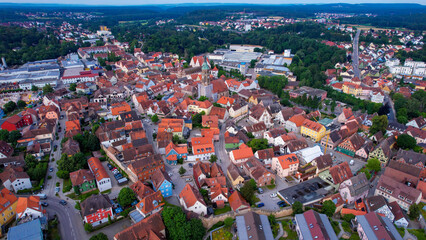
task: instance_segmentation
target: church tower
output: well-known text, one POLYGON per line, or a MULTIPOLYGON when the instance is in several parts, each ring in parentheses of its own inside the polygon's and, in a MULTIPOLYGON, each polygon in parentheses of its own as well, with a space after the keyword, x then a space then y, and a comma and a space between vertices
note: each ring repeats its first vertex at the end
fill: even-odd
POLYGON ((198 97, 204 96, 210 99, 214 98, 213 97, 213 86, 210 81, 210 68, 208 64, 206 56, 204 56, 204 60, 202 66, 202 76, 201 83, 198 84, 198 97))

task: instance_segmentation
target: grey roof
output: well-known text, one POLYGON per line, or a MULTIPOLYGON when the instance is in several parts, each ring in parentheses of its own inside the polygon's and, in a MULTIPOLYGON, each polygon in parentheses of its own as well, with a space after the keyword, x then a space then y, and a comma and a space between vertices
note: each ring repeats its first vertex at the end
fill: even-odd
POLYGON ((41 224, 39 219, 35 219, 35 220, 18 225, 9 229, 7 236, 7 240, 29 240, 27 239, 36 240, 43 240, 43 233, 41 228, 41 224))
POLYGON ((329 184, 318 177, 317 177, 300 183, 291 187, 280 190, 278 193, 283 199, 291 205, 297 200, 303 204, 308 204, 313 203, 319 201, 323 198, 328 194, 334 192, 334 190, 329 184))
POLYGON ((396 160, 403 159, 406 163, 415 165, 416 164, 422 161, 423 165, 426 165, 426 155, 419 153, 417 153, 411 150, 408 151, 401 149, 397 152, 397 154, 395 158, 396 160))
POLYGON ((256 213, 252 212, 248 212, 243 215, 236 217, 236 221, 237 225, 239 239, 244 240, 252 239, 261 240, 272 240, 274 239, 269 221, 267 215, 260 215, 256 213))
MULTIPOLYGON (((312 210, 310 211, 313 211, 316 222, 320 227, 321 230, 325 232, 328 237, 329 240, 336 240, 338 239, 326 215, 324 214, 320 214, 312 210)), ((305 217, 305 214, 295 214, 296 222, 300 230, 301 235, 302 235, 304 240, 312 240, 315 238, 312 235, 305 217)), ((312 223, 312 221, 314 219, 310 219, 312 223)))
POLYGON ((376 235, 376 231, 382 238, 386 237, 386 235, 393 239, 398 240, 402 240, 402 238, 391 221, 386 217, 383 217, 374 212, 372 212, 365 215, 360 215, 356 217, 357 222, 360 224, 368 240, 379 240, 379 239, 376 235), (372 226, 369 221, 379 224, 372 226))
POLYGON ((357 174, 359 175, 354 176, 350 179, 352 183, 352 185, 348 186, 349 189, 352 196, 357 196, 366 191, 368 191, 369 187, 369 182, 366 177, 364 173, 357 174))

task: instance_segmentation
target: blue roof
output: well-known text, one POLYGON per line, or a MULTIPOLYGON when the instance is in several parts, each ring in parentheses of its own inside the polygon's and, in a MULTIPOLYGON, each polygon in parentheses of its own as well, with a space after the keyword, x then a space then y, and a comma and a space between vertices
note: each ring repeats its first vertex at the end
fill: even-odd
POLYGON ((136 223, 137 223, 144 219, 144 218, 140 213, 139 211, 135 210, 129 213, 131 219, 136 223))
POLYGON ((39 219, 35 219, 35 220, 21 224, 17 226, 10 228, 7 235, 7 239, 10 240, 29 240, 27 239, 36 240, 43 240, 43 233, 41 228, 41 224, 39 219))

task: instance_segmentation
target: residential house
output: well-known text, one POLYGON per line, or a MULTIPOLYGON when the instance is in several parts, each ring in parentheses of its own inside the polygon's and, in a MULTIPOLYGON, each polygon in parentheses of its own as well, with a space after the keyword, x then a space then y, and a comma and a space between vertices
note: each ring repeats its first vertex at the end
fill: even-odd
POLYGON ((231 208, 235 213, 239 213, 241 211, 248 209, 250 209, 250 205, 247 202, 241 195, 238 191, 234 191, 228 198, 229 204, 231 208))
POLYGON ((333 162, 332 157, 330 154, 326 154, 324 155, 316 157, 311 163, 312 165, 317 167, 317 174, 323 171, 330 169, 331 166, 332 168, 333 162))
POLYGON ((224 96, 220 98, 217 102, 217 103, 223 107, 230 107, 234 104, 235 100, 234 98, 228 97, 227 97, 224 96))
POLYGON ((302 214, 295 214, 295 220, 296 230, 298 237, 298 239, 302 240, 317 239, 321 239, 338 240, 337 236, 332 227, 328 218, 325 214, 321 214, 311 209, 307 211, 302 214))
POLYGON ((266 132, 264 132, 264 134, 263 138, 268 140, 268 144, 274 145, 275 141, 276 138, 285 134, 287 134, 286 130, 283 128, 273 128, 266 132))
POLYGON ((273 157, 271 170, 275 171, 280 178, 284 178, 288 176, 295 175, 297 172, 299 165, 299 160, 296 154, 287 154, 289 155, 284 155, 276 157, 273 157))
POLYGON ((252 133, 255 138, 262 138, 264 134, 267 129, 267 127, 265 123, 263 122, 259 122, 259 123, 252 124, 254 125, 244 127, 244 128, 248 134, 248 132, 252 133))
POLYGON ((290 119, 286 121, 285 126, 286 129, 290 132, 300 133, 300 130, 302 125, 305 120, 305 117, 302 115, 295 115, 290 118, 290 119))
POLYGON ((396 201, 389 203, 388 205, 390 208, 394 216, 394 224, 398 227, 403 228, 407 228, 409 224, 409 219, 406 217, 401 208, 396 201))
POLYGON ((326 148, 332 150, 336 148, 341 142, 342 141, 342 137, 339 131, 333 131, 329 134, 328 134, 321 139, 321 145, 326 148))
POLYGON ((255 157, 251 157, 241 165, 245 173, 253 179, 254 179, 258 186, 260 187, 272 184, 272 182, 275 182, 275 174, 272 173, 267 170, 255 157))
POLYGON ((322 125, 316 122, 312 121, 308 119, 305 119, 302 124, 301 127, 300 131, 303 136, 307 136, 311 138, 314 142, 318 142, 325 136, 326 132, 326 128, 322 125))
POLYGON ((114 219, 114 213, 112 207, 113 207, 108 195, 99 194, 97 195, 93 195, 88 198, 80 203, 81 207, 81 213, 84 222, 93 225, 91 226, 96 226, 103 223, 108 222, 108 218, 114 219))
POLYGON ((264 167, 270 168, 272 163, 272 161, 274 157, 274 152, 273 148, 269 148, 265 149, 256 151, 257 152, 253 155, 260 161, 266 166, 264 167))
POLYGON ((62 150, 62 154, 66 154, 69 158, 70 157, 80 152, 80 150, 79 143, 71 138, 69 138, 66 142, 61 145, 63 145, 61 149, 62 150))
POLYGON ((40 219, 34 219, 34 220, 26 222, 16 226, 10 228, 7 234, 7 239, 10 240, 22 240, 26 239, 37 240, 42 240, 44 239, 44 235, 40 219))
POLYGON ((380 178, 378 183, 376 187, 374 195, 380 195, 384 197, 388 202, 396 201, 403 210, 408 211, 409 207, 414 203, 419 203, 422 197, 422 192, 418 190, 403 183, 399 182, 392 177, 387 176, 383 174, 380 178))
POLYGON ((294 114, 293 108, 287 107, 281 110, 281 111, 277 113, 274 119, 274 120, 278 121, 281 125, 285 126, 287 120, 289 120, 294 114))
POLYGON ((142 216, 144 218, 151 215, 161 211, 162 207, 164 206, 165 202, 162 195, 160 191, 156 192, 154 192, 148 195, 141 199, 139 203, 136 204, 136 209, 142 216))
POLYGON ((408 150, 399 149, 396 155, 393 159, 399 162, 401 162, 415 166, 421 169, 426 167, 426 158, 424 154, 413 152, 415 151, 410 150, 406 151, 408 150))
POLYGON ((370 140, 366 140, 362 147, 358 150, 356 151, 355 155, 361 158, 366 159, 367 159, 370 153, 374 148, 374 145, 372 141, 370 140))
POLYGON ((245 180, 242 176, 242 175, 239 170, 234 164, 230 164, 228 167, 227 171, 227 175, 231 183, 234 188, 239 188, 243 184, 245 180))
POLYGON ((139 222, 134 224, 122 231, 121 231, 114 236, 114 240, 142 239, 144 240, 147 239, 159 240, 166 239, 166 230, 160 213, 155 213, 143 219, 139 222))
POLYGON ((226 186, 226 179, 222 170, 218 164, 217 163, 201 162, 197 162, 193 167, 193 176, 197 187, 207 189, 219 183, 223 186, 222 187, 226 186))
POLYGON ((348 138, 344 140, 336 147, 336 151, 352 157, 356 155, 355 154, 363 145, 365 141, 361 136, 357 134, 354 134, 348 138))
POLYGON ((410 121, 405 125, 408 127, 410 126, 424 130, 426 130, 426 118, 424 118, 420 116, 420 117, 415 118, 410 121))
POLYGON ((0 219, 0 225, 2 230, 0 231, 0 236, 3 236, 4 233, 3 228, 4 230, 7 224, 8 224, 15 218, 16 214, 17 205, 18 199, 15 195, 6 188, 3 188, 0 192, 0 213, 2 217, 0 219))
POLYGON ((378 214, 379 213, 371 212, 364 215, 360 215, 356 216, 357 230, 360 239, 365 240, 380 240, 384 239, 388 240, 401 240, 403 239, 393 224, 389 219, 378 214))
POLYGON ((267 128, 273 127, 272 115, 269 110, 261 105, 257 105, 250 110, 249 119, 252 122, 256 124, 257 123, 261 123, 261 122, 265 124, 267 128))
POLYGON ((31 116, 30 115, 22 116, 22 117, 18 115, 14 115, 8 118, 2 123, 1 128, 2 129, 10 131, 16 130, 25 126, 29 126, 29 125, 33 124, 33 120, 31 116))
POLYGON ((158 170, 151 175, 150 179, 152 183, 154 191, 160 191, 163 197, 165 198, 171 196, 172 196, 173 183, 169 175, 162 171, 158 171, 158 170))
POLYGON ((175 135, 181 138, 183 137, 184 120, 182 119, 169 119, 165 118, 161 120, 161 121, 158 125, 158 133, 164 132, 168 132, 173 133, 174 137, 175 135))
POLYGON ((341 197, 342 195, 343 200, 350 204, 354 203, 356 200, 365 198, 367 196, 369 189, 369 182, 366 177, 364 173, 361 173, 357 175, 350 178, 350 179, 346 180, 340 184, 339 190, 341 197))
POLYGON ((238 149, 231 151, 229 155, 230 159, 233 164, 239 164, 243 163, 253 156, 253 153, 252 148, 249 147, 245 144, 241 144, 238 149))
POLYGON ((34 219, 39 218, 43 216, 44 216, 45 210, 43 210, 41 205, 40 198, 41 197, 35 196, 30 196, 28 197, 19 197, 18 200, 16 208, 16 219, 27 219, 25 218, 34 219))
POLYGON ((159 170, 160 170, 164 171, 165 169, 164 161, 162 159, 161 155, 157 154, 155 154, 139 159, 137 159, 129 164, 128 167, 129 178, 131 178, 131 180, 135 182, 139 180, 144 182, 145 181, 149 180, 154 171, 159 170))
POLYGON ((348 162, 345 161, 337 165, 331 167, 329 170, 331 176, 334 184, 339 184, 353 177, 352 171, 350 170, 348 162))
POLYGON ((70 179, 75 193, 77 194, 81 194, 92 191, 92 190, 96 189, 96 185, 95 178, 91 171, 85 169, 81 169, 70 173, 70 179))
POLYGON ((424 130, 410 126, 405 130, 405 133, 411 136, 416 139, 417 144, 419 144, 426 143, 426 130, 424 130))
POLYGON ((179 200, 180 204, 184 207, 185 210, 193 212, 203 216, 203 215, 207 215, 207 206, 198 190, 196 190, 193 186, 188 183, 187 183, 179 195, 179 200))
POLYGON ((171 165, 177 165, 178 162, 186 160, 188 155, 188 149, 187 144, 180 144, 178 145, 174 144, 172 141, 166 146, 165 151, 166 162, 171 165))
POLYGON ((351 108, 343 108, 342 112, 338 117, 337 119, 339 123, 344 123, 348 121, 352 116, 353 118, 353 113, 351 108))
POLYGON ((210 137, 195 137, 191 139, 192 147, 192 151, 193 155, 192 156, 188 156, 188 160, 193 161, 205 160, 209 160, 211 156, 215 154, 214 149, 213 139, 210 137))
POLYGON ((95 177, 97 186, 98 186, 99 192, 103 192, 112 188, 112 185, 111 180, 109 176, 104 167, 98 158, 94 157, 88 159, 87 162, 90 169, 95 177))
POLYGON ((24 171, 22 167, 17 167, 10 165, 8 165, 0 174, 0 179, 2 182, 4 187, 11 191, 13 191, 16 193, 20 190, 28 189, 32 188, 32 186, 29 175, 25 172, 24 171))
POLYGON ((41 119, 47 118, 48 119, 53 119, 58 120, 60 117, 60 112, 59 107, 58 109, 55 105, 51 105, 45 106, 43 105, 39 107, 38 112, 38 117, 41 119))
MULTIPOLYGON (((392 152, 391 151, 391 145, 388 140, 389 139, 387 139, 383 141, 372 151, 371 151, 368 158, 370 159, 375 158, 381 161, 382 166, 384 166, 388 163, 387 162, 391 156, 392 152)), ((391 138, 393 137, 388 137, 391 138)))
POLYGON ((383 196, 378 195, 376 196, 372 196, 365 199, 365 204, 368 212, 375 212, 387 217, 389 220, 394 221, 395 217, 390 207, 383 196))
POLYGON ((11 157, 14 151, 13 147, 9 145, 9 144, 4 141, 1 141, 0 139, 0 159, 4 158, 8 158, 11 157))
POLYGON ((244 103, 237 103, 233 105, 229 108, 229 116, 232 118, 236 118, 246 114, 248 111, 248 104, 244 103))
POLYGON ((239 216, 236 216, 236 223, 238 239, 257 239, 272 240, 274 239, 272 231, 270 224, 268 220, 268 216, 264 215, 260 215, 251 211, 239 216))

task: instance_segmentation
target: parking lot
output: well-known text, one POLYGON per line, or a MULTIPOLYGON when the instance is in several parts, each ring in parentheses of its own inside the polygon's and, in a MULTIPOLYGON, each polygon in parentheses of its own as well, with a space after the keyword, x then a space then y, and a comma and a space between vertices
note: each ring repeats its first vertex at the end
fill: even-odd
POLYGON ((114 176, 114 175, 109 169, 107 165, 108 162, 106 161, 102 163, 111 180, 111 183, 112 187, 111 192, 109 195, 110 199, 114 199, 118 197, 119 192, 123 187, 130 186, 131 182, 129 181, 127 184, 123 185, 118 185, 118 183, 114 176))

